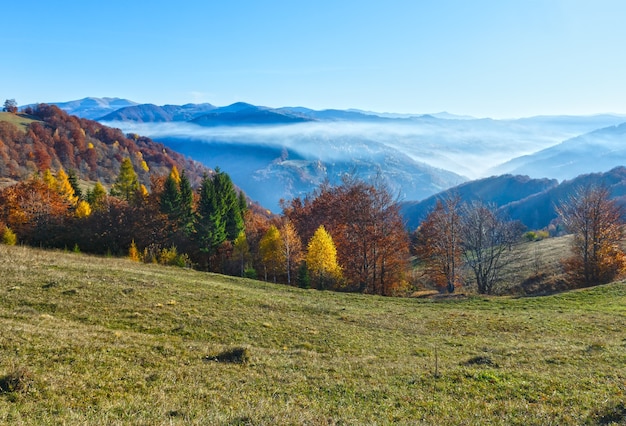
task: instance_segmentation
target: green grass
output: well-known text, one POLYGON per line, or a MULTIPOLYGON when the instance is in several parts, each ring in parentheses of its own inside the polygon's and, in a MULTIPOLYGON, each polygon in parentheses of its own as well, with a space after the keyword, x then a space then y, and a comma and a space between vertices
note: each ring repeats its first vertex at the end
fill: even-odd
POLYGON ((19 129, 25 132, 30 124, 36 121, 25 114, 14 114, 6 112, 0 112, 0 121, 5 121, 17 125, 19 129))
POLYGON ((533 425, 606 424, 626 421, 626 286, 624 282, 539 298, 502 298, 473 296, 444 299, 388 298, 307 290, 168 267, 68 253, 0 246, 0 379, 22 373, 26 387, 0 393, 0 424, 136 424, 140 425, 337 424, 533 425))

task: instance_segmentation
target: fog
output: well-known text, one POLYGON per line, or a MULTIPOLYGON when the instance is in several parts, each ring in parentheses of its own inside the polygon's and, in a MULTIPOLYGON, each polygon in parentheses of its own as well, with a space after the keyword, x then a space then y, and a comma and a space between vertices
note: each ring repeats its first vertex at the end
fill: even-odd
POLYGON ((270 126, 235 126, 207 127, 186 123, 153 123, 109 122, 104 124, 122 129, 125 133, 136 133, 150 137, 155 140, 170 138, 193 140, 208 143, 254 145, 284 148, 307 159, 326 161, 347 161, 395 151, 409 157, 414 161, 445 170, 473 179, 487 176, 491 169, 518 156, 530 154, 558 143, 572 136, 566 131, 548 132, 536 130, 531 126, 522 127, 512 122, 488 120, 425 120, 417 122, 411 121, 396 123, 320 122, 270 126))

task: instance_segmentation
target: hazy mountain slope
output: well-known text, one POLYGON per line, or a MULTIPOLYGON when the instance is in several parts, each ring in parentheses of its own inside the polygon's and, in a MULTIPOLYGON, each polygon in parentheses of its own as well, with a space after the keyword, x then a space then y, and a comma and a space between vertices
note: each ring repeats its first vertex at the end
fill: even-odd
POLYGON ((534 194, 540 193, 554 187, 559 183, 555 180, 545 179, 531 179, 525 176, 501 175, 464 183, 432 196, 420 202, 413 202, 403 203, 401 211, 410 229, 416 229, 434 207, 437 200, 458 195, 463 202, 480 201, 501 207, 518 200, 524 199, 534 194))
POLYGON ((190 120, 192 123, 204 126, 233 126, 291 124, 312 121, 312 119, 300 114, 263 107, 242 103, 238 103, 222 108, 217 108, 207 113, 190 120))
POLYGON ((137 105, 135 102, 125 99, 103 97, 105 98, 88 97, 79 100, 64 102, 47 102, 51 105, 55 105, 64 111, 71 115, 75 115, 82 118, 92 119, 96 119, 121 108, 137 105))
POLYGON ((543 192, 532 195, 524 199, 506 205, 503 209, 512 219, 519 220, 531 229, 540 229, 549 225, 551 221, 557 217, 555 206, 564 201, 579 188, 583 188, 589 185, 606 185, 610 190, 612 197, 618 199, 622 204, 626 195, 626 167, 617 167, 609 171, 601 173, 596 173, 581 175, 573 179, 564 181, 557 186, 550 188, 543 192))
POLYGON ((462 177, 449 172, 418 163, 402 153, 380 144, 371 142, 345 141, 339 142, 327 140, 308 140, 308 144, 317 146, 317 154, 310 153, 311 148, 302 143, 295 145, 259 144, 254 141, 233 143, 227 141, 170 137, 157 137, 157 139, 177 151, 188 155, 210 167, 218 166, 230 174, 233 179, 251 199, 274 211, 279 211, 279 200, 302 196, 313 191, 319 184, 326 180, 337 184, 346 173, 353 173, 362 178, 373 178, 380 176, 393 192, 403 199, 422 198, 463 181, 462 177), (349 157, 343 150, 350 148, 349 157))
POLYGON ((122 121, 145 122, 189 121, 217 108, 209 103, 203 104, 188 104, 180 106, 176 105, 169 105, 159 106, 152 104, 145 104, 130 106, 117 110, 99 118, 98 121, 122 121))
POLYGON ((435 205, 437 199, 441 199, 457 193, 465 203, 475 200, 480 200, 500 206, 502 212, 512 220, 518 220, 530 229, 541 229, 547 227, 557 216, 555 206, 564 201, 578 189, 590 185, 605 185, 610 188, 611 196, 626 205, 626 167, 618 167, 603 173, 584 174, 558 184, 557 180, 543 179, 531 179, 526 176, 504 175, 465 183, 435 195, 421 202, 403 203, 401 210, 410 230, 415 229, 432 209, 435 205))
POLYGON ((559 144, 540 151, 531 155, 516 158, 498 167, 496 171, 508 170, 514 173, 521 173, 533 176, 546 176, 559 179, 570 179, 584 173, 599 172, 621 165, 626 165, 626 122, 617 126, 606 127, 565 141, 559 144))

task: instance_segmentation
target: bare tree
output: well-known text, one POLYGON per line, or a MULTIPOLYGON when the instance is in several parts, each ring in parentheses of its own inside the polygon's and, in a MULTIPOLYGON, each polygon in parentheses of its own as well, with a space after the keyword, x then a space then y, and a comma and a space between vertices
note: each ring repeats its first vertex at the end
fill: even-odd
POLYGON ((453 292, 456 284, 460 281, 461 249, 461 231, 460 198, 457 194, 442 200, 438 200, 435 207, 420 226, 417 231, 417 241, 415 249, 417 256, 426 263, 426 273, 437 286, 446 288, 448 292, 453 292))
POLYGON ((574 237, 572 243, 572 256, 563 262, 575 282, 584 285, 591 285, 609 282, 616 278, 624 269, 625 263, 625 255, 620 246, 623 236, 623 210, 615 201, 610 199, 610 192, 606 186, 589 185, 578 189, 557 207, 557 211, 568 231, 572 233, 574 237))
POLYGON ((461 227, 463 254, 464 261, 473 271, 479 294, 491 294, 494 290, 495 285, 499 280, 502 269, 505 265, 503 255, 520 236, 520 227, 514 222, 505 220, 493 205, 488 205, 478 201, 469 204, 464 204, 461 210, 461 227))

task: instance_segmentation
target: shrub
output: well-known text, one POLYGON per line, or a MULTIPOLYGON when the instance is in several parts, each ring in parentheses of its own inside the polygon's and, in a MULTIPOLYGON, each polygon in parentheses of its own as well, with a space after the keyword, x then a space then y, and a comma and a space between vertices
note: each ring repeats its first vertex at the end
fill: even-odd
POLYGON ((129 259, 133 261, 139 262, 141 259, 141 257, 134 240, 133 239, 129 248, 129 259))
POLYGON ((17 241, 17 237, 15 233, 8 227, 5 227, 3 232, 2 235, 2 243, 8 245, 16 245, 17 241))

